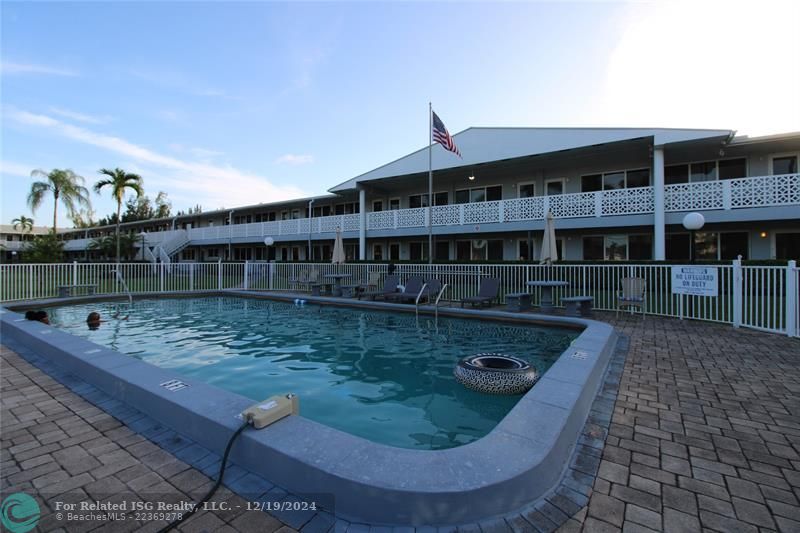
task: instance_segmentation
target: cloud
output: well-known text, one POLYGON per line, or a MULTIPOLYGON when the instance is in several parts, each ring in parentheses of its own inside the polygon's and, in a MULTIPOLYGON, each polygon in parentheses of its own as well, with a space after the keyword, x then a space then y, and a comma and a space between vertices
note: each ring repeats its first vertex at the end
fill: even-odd
POLYGON ((8 119, 23 125, 45 129, 51 133, 77 142, 97 147, 126 157, 143 167, 153 169, 153 175, 161 178, 158 182, 158 189, 174 189, 182 191, 195 202, 206 206, 239 205, 286 200, 304 196, 305 192, 296 187, 273 184, 264 176, 241 170, 229 165, 216 165, 205 162, 190 161, 166 155, 133 143, 119 137, 98 133, 85 128, 65 123, 52 117, 7 107, 4 111, 8 119))
POLYGON ((800 5, 796 2, 713 2, 694 1, 631 4, 619 40, 606 68, 607 78, 602 100, 596 107, 606 117, 626 125, 722 128, 738 128, 740 133, 757 134, 796 130, 800 120, 800 101, 797 97, 797 88, 800 83, 800 70, 796 68, 798 48, 796 23, 800 18, 800 5), (751 65, 758 65, 759 76, 752 73, 751 65))
POLYGON ((2 62, 0 65, 0 73, 4 75, 25 74, 62 76, 75 77, 79 75, 78 71, 62 68, 43 65, 19 63, 7 62, 2 62))
POLYGON ((186 146, 180 143, 172 143, 167 146, 172 150, 179 153, 187 153, 197 158, 205 160, 225 155, 225 152, 200 147, 186 146))
POLYGON ((314 157, 309 154, 290 154, 285 154, 279 157, 274 162, 278 164, 301 165, 312 163, 314 162, 314 157))
POLYGON ((62 108, 50 107, 49 111, 54 114, 58 115, 62 117, 81 122, 93 124, 104 124, 110 121, 111 117, 107 115, 101 116, 96 116, 85 114, 62 108))
POLYGON ((7 176, 30 177, 31 173, 36 167, 32 165, 21 164, 16 162, 4 160, 0 160, 0 175, 7 176))

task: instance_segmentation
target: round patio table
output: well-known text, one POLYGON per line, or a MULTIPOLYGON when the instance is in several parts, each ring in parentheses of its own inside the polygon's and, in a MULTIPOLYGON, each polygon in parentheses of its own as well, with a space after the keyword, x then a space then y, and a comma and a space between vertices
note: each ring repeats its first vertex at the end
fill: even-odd
POLYGON ((533 287, 540 287, 541 289, 540 312, 550 314, 554 312, 552 290, 555 287, 564 287, 569 286, 569 283, 565 281, 528 281, 526 285, 533 287))
POLYGON ((332 291, 332 295, 336 297, 342 297, 342 280, 347 279, 352 277, 352 274, 327 274, 322 277, 334 280, 334 286, 332 291))

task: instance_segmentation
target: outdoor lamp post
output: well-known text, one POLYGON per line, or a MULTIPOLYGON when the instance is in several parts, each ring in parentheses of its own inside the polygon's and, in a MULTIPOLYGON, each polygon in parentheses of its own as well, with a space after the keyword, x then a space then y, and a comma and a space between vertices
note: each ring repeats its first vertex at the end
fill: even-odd
POLYGON ((689 230, 690 234, 690 263, 694 263, 696 258, 695 245, 695 232, 699 230, 704 226, 705 220, 703 215, 697 212, 693 212, 686 215, 683 219, 682 223, 685 229, 689 230))

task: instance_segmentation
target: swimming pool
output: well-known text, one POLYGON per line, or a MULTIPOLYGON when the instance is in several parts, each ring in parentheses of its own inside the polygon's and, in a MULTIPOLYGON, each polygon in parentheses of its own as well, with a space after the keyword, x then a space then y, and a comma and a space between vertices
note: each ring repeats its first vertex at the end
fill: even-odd
POLYGON ((473 442, 490 432, 516 404, 520 397, 486 395, 463 388, 453 377, 453 368, 459 358, 481 352, 498 352, 521 357, 543 374, 581 332, 571 329, 440 317, 437 322, 429 316, 308 304, 301 307, 278 301, 218 296, 202 298, 140 299, 129 305, 109 301, 48 308, 53 326, 144 361, 257 400, 288 391, 300 395, 302 416, 348 433, 391 446, 426 450, 451 448, 473 442), (90 311, 98 311, 107 320, 96 330, 89 330, 84 320, 90 311))

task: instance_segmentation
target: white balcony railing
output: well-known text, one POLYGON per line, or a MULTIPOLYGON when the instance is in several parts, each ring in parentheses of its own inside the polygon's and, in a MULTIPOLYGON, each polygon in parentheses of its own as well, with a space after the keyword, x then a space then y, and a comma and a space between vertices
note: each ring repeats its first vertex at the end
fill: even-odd
MULTIPOLYGON (((589 192, 440 206, 433 207, 430 213, 432 226, 471 226, 494 223, 543 220, 549 210, 555 218, 587 218, 654 213, 654 187, 624 189, 589 192)), ((747 208, 800 205, 800 173, 670 185, 665 187, 665 211, 670 212, 713 210, 731 210, 747 208)), ((187 233, 190 241, 200 241, 288 235, 306 236, 310 234, 333 233, 338 229, 348 233, 360 230, 360 214, 343 215, 188 229, 187 233)), ((367 230, 384 230, 427 227, 429 210, 425 207, 366 213, 367 230)), ((153 245, 173 240, 182 230, 147 233, 147 244, 153 245)), ((90 240, 78 239, 67 242, 66 250, 83 250, 90 240)))

